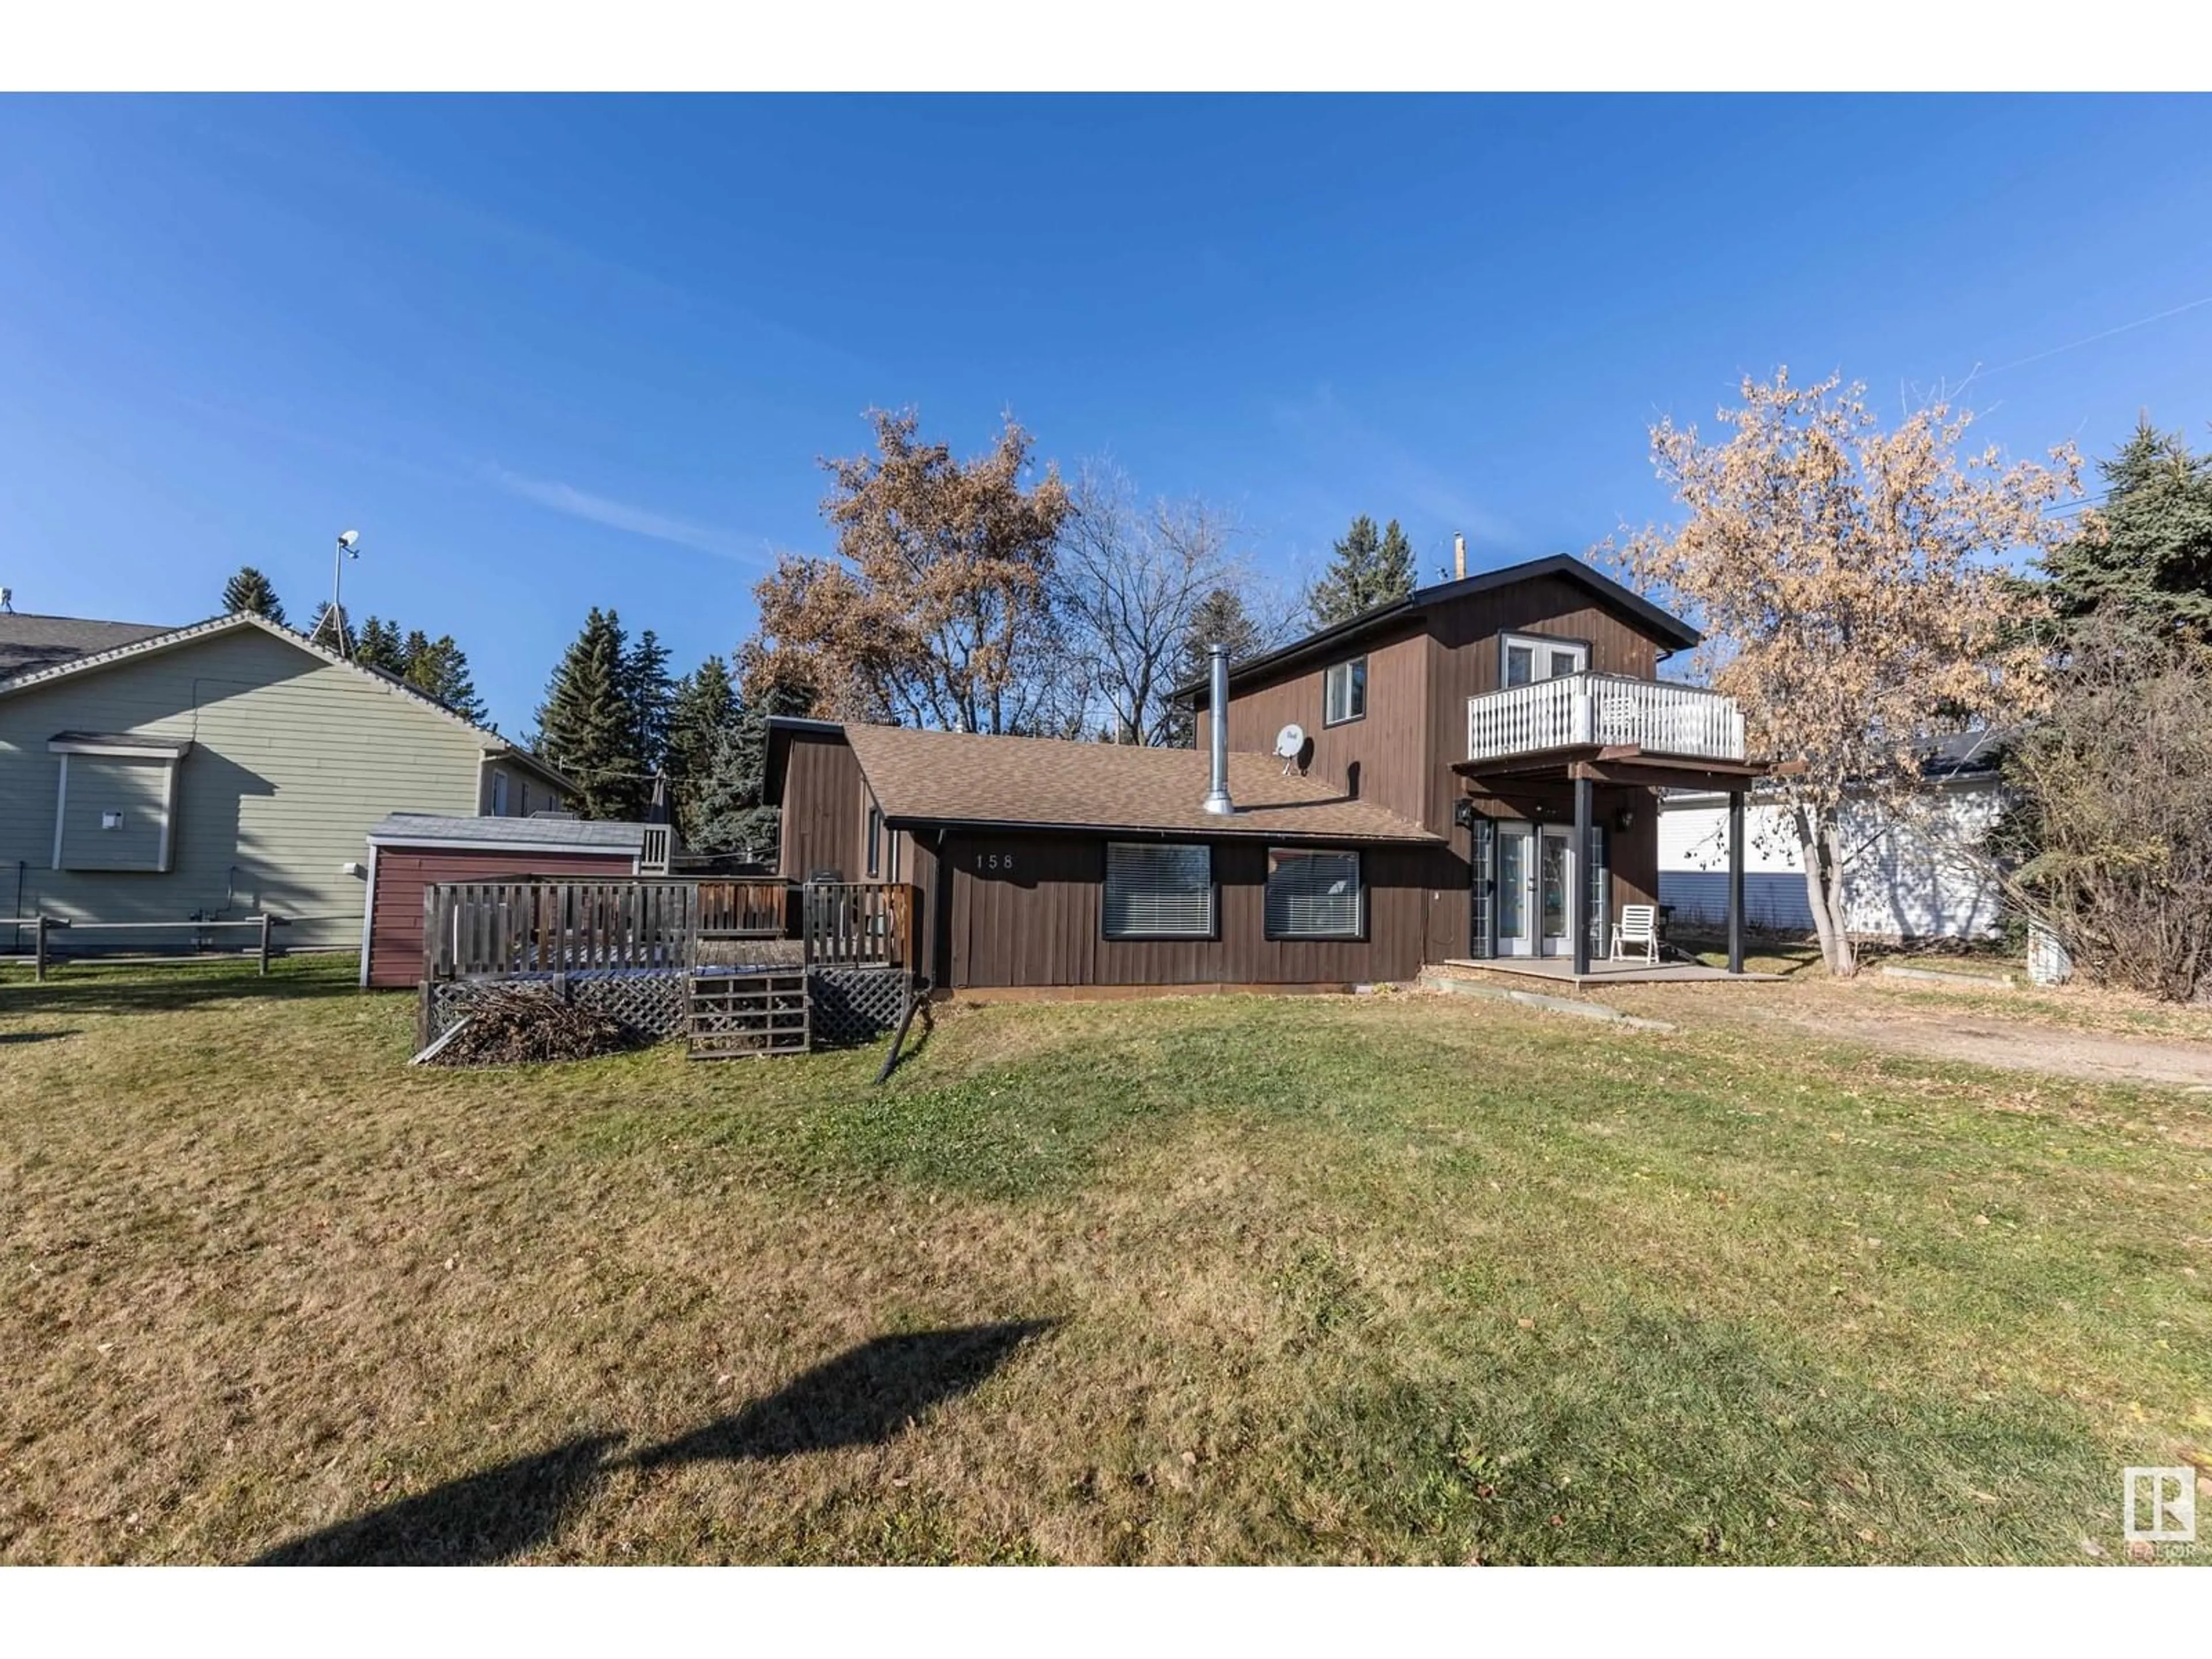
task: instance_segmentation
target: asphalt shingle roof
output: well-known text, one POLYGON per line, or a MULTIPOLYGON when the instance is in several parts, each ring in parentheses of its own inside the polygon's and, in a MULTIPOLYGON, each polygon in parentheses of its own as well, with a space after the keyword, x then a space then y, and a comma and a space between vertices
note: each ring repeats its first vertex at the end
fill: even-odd
POLYGON ((1438 842, 1420 825, 1372 803, 1346 798, 1337 786, 1316 778, 1282 775, 1280 761, 1267 756, 1233 752, 1229 757, 1229 787, 1238 809, 1232 816, 1212 816, 1201 808, 1210 776, 1209 757, 1202 751, 930 731, 854 724, 843 730, 880 808, 892 821, 1231 835, 1332 841, 1438 842))
POLYGON ((0 680, 57 665, 83 656, 130 644, 169 631, 167 626, 0 611, 0 680))

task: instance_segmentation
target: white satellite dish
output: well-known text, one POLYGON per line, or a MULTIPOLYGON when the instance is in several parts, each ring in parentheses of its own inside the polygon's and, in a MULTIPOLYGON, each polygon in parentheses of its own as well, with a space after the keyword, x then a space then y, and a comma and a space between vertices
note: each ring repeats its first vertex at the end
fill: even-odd
POLYGON ((1284 770, 1286 775, 1302 757, 1307 739, 1303 727, 1294 722, 1285 726, 1279 732, 1273 752, 1285 762, 1284 770))

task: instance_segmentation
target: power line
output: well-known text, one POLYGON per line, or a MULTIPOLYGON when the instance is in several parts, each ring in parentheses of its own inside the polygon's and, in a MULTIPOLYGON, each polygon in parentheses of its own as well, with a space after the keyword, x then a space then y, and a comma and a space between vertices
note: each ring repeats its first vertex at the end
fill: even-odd
POLYGON ((1977 377, 1992 374, 2029 364, 2212 304, 2212 295, 2207 295, 2070 342, 1977 372, 1977 377))

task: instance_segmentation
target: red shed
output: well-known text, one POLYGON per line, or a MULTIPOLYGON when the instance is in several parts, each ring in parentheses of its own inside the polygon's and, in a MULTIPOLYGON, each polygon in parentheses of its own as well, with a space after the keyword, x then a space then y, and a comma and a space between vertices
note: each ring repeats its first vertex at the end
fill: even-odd
POLYGON ((432 883, 562 877, 621 878, 639 874, 649 826, 638 823, 543 817, 492 817, 458 818, 403 813, 391 815, 370 830, 368 892, 363 925, 360 982, 365 987, 405 988, 419 982, 423 950, 423 891, 432 883))

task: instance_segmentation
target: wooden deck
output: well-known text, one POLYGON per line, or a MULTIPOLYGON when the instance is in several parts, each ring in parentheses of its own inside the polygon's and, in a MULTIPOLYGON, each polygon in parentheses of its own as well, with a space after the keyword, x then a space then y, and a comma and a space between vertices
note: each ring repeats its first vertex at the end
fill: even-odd
POLYGON ((1593 959, 1586 974, 1577 975, 1568 957, 1500 957, 1486 960, 1449 959, 1441 966, 1455 973, 1492 975, 1542 981, 1582 988, 1632 984, 1706 981, 1741 982, 1777 981, 1780 975, 1748 972, 1735 975, 1698 963, 1665 962, 1654 965, 1639 959, 1593 959))

